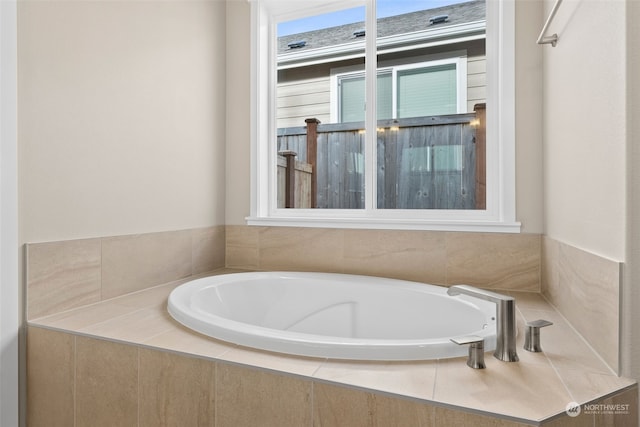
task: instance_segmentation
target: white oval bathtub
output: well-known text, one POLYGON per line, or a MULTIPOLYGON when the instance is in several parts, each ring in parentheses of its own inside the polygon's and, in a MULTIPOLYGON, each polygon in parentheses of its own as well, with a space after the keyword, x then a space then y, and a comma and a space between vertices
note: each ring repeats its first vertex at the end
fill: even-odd
POLYGON ((444 287, 406 281, 364 276, 326 273, 272 272, 253 272, 211 276, 191 281, 177 287, 169 296, 168 310, 172 317, 189 328, 214 338, 249 347, 304 356, 361 360, 422 360, 462 356, 468 353, 467 347, 454 344, 449 339, 457 336, 476 335, 485 337, 485 351, 494 350, 496 339, 495 303, 464 296, 448 296, 444 287))

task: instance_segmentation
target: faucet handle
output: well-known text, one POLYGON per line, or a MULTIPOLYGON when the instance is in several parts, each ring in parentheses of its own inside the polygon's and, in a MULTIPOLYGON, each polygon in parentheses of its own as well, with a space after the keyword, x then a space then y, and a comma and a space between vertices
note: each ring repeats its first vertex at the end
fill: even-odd
POLYGON ((468 336, 462 336, 449 339, 456 344, 460 345, 464 345, 469 344, 469 353, 467 361, 468 366, 474 369, 482 369, 486 368, 484 361, 484 339, 481 337, 473 335, 468 336))
POLYGON ((533 321, 526 323, 525 340, 524 349, 531 352, 541 352, 542 350, 540 343, 540 328, 552 325, 553 323, 549 321, 543 319, 540 319, 533 321))

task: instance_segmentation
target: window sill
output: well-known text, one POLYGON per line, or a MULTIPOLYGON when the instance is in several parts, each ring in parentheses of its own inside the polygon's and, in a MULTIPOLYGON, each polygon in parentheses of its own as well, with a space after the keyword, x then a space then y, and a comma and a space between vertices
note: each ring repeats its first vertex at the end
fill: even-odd
POLYGON ((521 233, 521 224, 518 222, 451 220, 452 221, 412 219, 406 219, 356 218, 333 218, 329 217, 321 218, 289 217, 281 216, 277 217, 246 217, 247 225, 256 226, 308 227, 315 228, 373 229, 443 231, 474 232, 517 233, 521 233))

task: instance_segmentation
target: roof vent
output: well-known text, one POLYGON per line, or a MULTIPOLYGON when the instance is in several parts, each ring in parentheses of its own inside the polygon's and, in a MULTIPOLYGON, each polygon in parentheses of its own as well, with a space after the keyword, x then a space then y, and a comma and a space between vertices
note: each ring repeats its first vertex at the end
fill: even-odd
POLYGON ((434 16, 429 19, 429 20, 432 26, 433 25, 446 22, 448 18, 448 15, 437 15, 439 16, 434 16))
POLYGON ((300 41, 295 41, 290 43, 289 42, 287 46, 291 49, 301 48, 305 46, 306 45, 306 41, 304 40, 298 40, 300 41))
POLYGON ((364 37, 366 33, 365 30, 366 29, 361 29, 356 31, 352 34, 357 38, 360 37, 364 37))

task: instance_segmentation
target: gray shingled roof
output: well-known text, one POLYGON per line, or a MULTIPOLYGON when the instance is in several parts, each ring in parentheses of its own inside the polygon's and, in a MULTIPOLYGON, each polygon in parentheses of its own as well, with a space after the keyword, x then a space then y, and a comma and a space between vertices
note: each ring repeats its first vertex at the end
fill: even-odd
MULTIPOLYGON (((486 0, 475 0, 469 2, 454 4, 442 7, 403 14, 380 19, 377 24, 378 30, 378 37, 383 37, 420 31, 485 20, 486 0), (441 15, 448 15, 446 22, 431 25, 430 18, 441 15)), ((278 41, 278 53, 283 53, 307 50, 340 44, 356 40, 354 32, 364 29, 364 22, 355 23, 280 37, 278 41), (300 48, 290 49, 287 44, 301 40, 306 41, 306 45, 300 48)))

